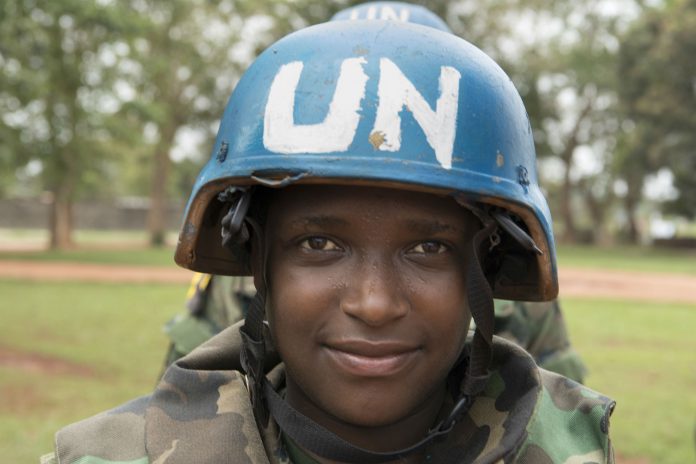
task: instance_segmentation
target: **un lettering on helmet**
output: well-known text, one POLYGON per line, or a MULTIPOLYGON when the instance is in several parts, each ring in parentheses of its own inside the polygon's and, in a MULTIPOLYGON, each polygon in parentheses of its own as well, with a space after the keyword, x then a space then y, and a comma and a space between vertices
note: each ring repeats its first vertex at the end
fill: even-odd
POLYGON ((396 21, 422 25, 440 30, 446 32, 451 32, 448 26, 440 17, 421 5, 412 4, 403 2, 386 1, 388 2, 369 2, 342 10, 335 14, 330 21, 350 20, 353 21, 360 21, 364 20, 375 21, 396 21))
MULTIPOLYGON (((363 58, 350 58, 343 61, 334 94, 325 118, 321 123, 303 125, 294 123, 295 95, 304 64, 298 61, 283 65, 273 79, 264 113, 264 146, 271 151, 288 154, 301 153, 346 152, 354 139, 361 116, 367 109, 361 107, 368 78, 362 67, 367 61, 363 58)), ((392 60, 381 57, 378 90, 378 102, 374 125, 370 133, 370 139, 375 149, 383 151, 398 151, 401 147, 401 112, 405 109, 411 112, 422 130, 440 165, 447 170, 451 168, 454 141, 456 136, 460 73, 453 67, 441 65, 439 79, 440 96, 432 109, 423 96, 392 60)))
POLYGON ((357 19, 367 19, 372 20, 376 19, 385 20, 398 20, 408 22, 410 15, 410 9, 403 7, 396 7, 385 5, 372 5, 365 10, 355 9, 350 12, 350 19, 356 20, 357 19))

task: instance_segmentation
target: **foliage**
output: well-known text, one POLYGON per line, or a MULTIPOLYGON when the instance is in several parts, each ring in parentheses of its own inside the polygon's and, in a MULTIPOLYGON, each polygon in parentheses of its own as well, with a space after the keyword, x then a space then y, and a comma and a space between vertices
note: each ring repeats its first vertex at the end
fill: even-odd
POLYGON ((679 192, 678 198, 670 203, 669 211, 690 218, 696 218, 696 114, 693 110, 696 106, 696 83, 693 78, 696 67, 696 3, 692 0, 680 0, 661 9, 649 10, 633 27, 622 43, 618 68, 623 84, 620 89, 620 94, 628 116, 635 125, 626 155, 622 162, 626 165, 635 164, 640 169, 666 167, 670 169, 674 177, 674 185, 679 192))
MULTIPOLYGON (((534 129, 538 155, 543 166, 548 166, 548 160, 554 160, 558 173, 543 179, 543 184, 548 191, 554 215, 562 223, 560 238, 571 243, 581 240, 581 224, 583 215, 589 218, 584 221, 594 243, 604 241, 607 231, 602 228, 612 207, 614 173, 606 168, 611 158, 617 135, 616 81, 613 63, 616 51, 617 37, 625 26, 626 12, 610 11, 602 1, 568 2, 510 2, 507 10, 495 12, 493 20, 503 24, 503 29, 493 36, 498 50, 494 54, 509 71, 524 99, 534 129), (594 167, 586 162, 588 157, 594 160, 594 167)), ((634 2, 624 2, 629 12, 634 2)), ((499 7, 507 2, 495 2, 499 7)))
POLYGON ((103 181, 103 173, 112 153, 108 128, 116 110, 113 94, 107 90, 113 83, 119 49, 112 43, 119 36, 128 32, 130 27, 123 14, 112 4, 94 1, 63 0, 59 2, 40 0, 9 0, 2 3, 0 27, 0 61, 3 67, 0 101, 0 130, 7 138, 1 151, 3 159, 12 158, 8 168, 38 162, 43 188, 51 192, 53 199, 52 222, 53 246, 64 246, 71 242, 71 205, 76 195, 103 181))
POLYGON ((233 26, 240 19, 231 3, 223 2, 176 0, 165 2, 145 0, 121 0, 123 4, 139 14, 144 24, 139 34, 128 37, 128 58, 132 64, 131 70, 124 78, 123 85, 131 90, 131 98, 123 104, 120 113, 135 133, 140 136, 139 144, 143 147, 149 169, 138 171, 141 184, 148 185, 151 204, 148 226, 153 244, 160 245, 164 244, 165 225, 164 212, 169 191, 170 154, 180 129, 187 126, 209 127, 221 112, 232 81, 240 72, 238 63, 229 55, 230 45, 239 41, 241 29, 233 26))
MULTIPOLYGON (((150 226, 152 242, 162 243, 164 231, 159 213, 168 197, 186 197, 196 171, 206 161, 222 109, 241 72, 261 50, 290 31, 328 20, 335 12, 359 2, 352 0, 311 1, 245 0, 84 0, 7 0, 0 9, 0 195, 43 189, 52 191, 57 201, 68 203, 76 196, 111 195, 150 195, 152 204, 150 226), (181 145, 193 134, 195 142, 181 145)), ((627 224, 629 237, 638 241, 644 178, 662 168, 670 168, 680 195, 670 206, 675 213, 694 216, 694 123, 694 91, 689 71, 693 69, 694 40, 693 0, 668 1, 664 7, 646 8, 641 0, 562 2, 534 0, 435 0, 425 5, 445 19, 455 34, 467 39, 494 57, 512 78, 525 101, 535 135, 546 190, 563 239, 603 242, 617 229, 608 223, 627 224)))

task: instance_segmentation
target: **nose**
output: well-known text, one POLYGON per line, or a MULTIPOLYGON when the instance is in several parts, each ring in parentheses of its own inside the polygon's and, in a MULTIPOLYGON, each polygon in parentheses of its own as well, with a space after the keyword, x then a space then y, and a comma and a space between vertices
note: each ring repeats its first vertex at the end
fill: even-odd
POLYGON ((393 263, 388 259, 374 259, 354 269, 352 277, 349 281, 341 299, 341 308, 343 312, 354 318, 358 319, 370 326, 376 327, 381 326, 405 316, 410 311, 410 303, 403 284, 393 263))

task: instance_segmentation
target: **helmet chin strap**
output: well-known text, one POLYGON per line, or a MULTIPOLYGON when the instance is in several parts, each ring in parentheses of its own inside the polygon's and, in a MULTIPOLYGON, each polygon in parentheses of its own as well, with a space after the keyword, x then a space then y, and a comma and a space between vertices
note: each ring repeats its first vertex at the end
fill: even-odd
MULTIPOLYGON (((247 217, 245 221, 253 230, 252 237, 261 253, 256 254, 260 260, 258 270, 263 273, 263 284, 254 297, 240 332, 242 339, 241 364, 245 372, 253 410, 258 424, 265 429, 271 415, 282 431, 301 447, 327 459, 342 462, 381 463, 398 459, 424 449, 434 440, 449 433, 468 411, 475 397, 485 388, 489 375, 488 367, 491 359, 494 317, 492 291, 481 266, 483 246, 497 232, 497 224, 487 216, 483 227, 473 238, 466 283, 469 307, 476 326, 472 347, 468 358, 465 376, 459 387, 454 407, 447 418, 435 425, 422 440, 406 448, 389 452, 375 452, 353 445, 301 413, 288 404, 272 387, 265 376, 264 360, 266 356, 264 333, 264 322, 267 287, 266 282, 266 252, 259 224, 247 217)), ((249 193, 244 192, 237 206, 231 207, 237 211, 249 193)), ((223 230, 224 236, 237 236, 237 231, 223 230)), ((231 224, 239 221, 226 221, 225 229, 231 224)), ((247 238, 248 234, 239 234, 247 238)))

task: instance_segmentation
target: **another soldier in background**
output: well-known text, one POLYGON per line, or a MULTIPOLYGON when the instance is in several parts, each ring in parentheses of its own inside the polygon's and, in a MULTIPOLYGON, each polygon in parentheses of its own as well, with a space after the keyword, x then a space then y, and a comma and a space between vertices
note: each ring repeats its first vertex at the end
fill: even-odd
POLYGON ((164 331, 171 341, 167 352, 163 371, 172 363, 190 352, 196 347, 224 329, 245 317, 249 303, 255 291, 251 279, 237 276, 215 276, 207 274, 196 273, 192 279, 186 298, 186 312, 177 315, 165 325, 164 331))
POLYGON ((581 358, 571 345, 566 326, 558 300, 547 302, 527 302, 500 300, 495 300, 495 334, 516 343, 530 353, 540 367, 561 374, 582 384, 587 373, 587 369, 581 358))

